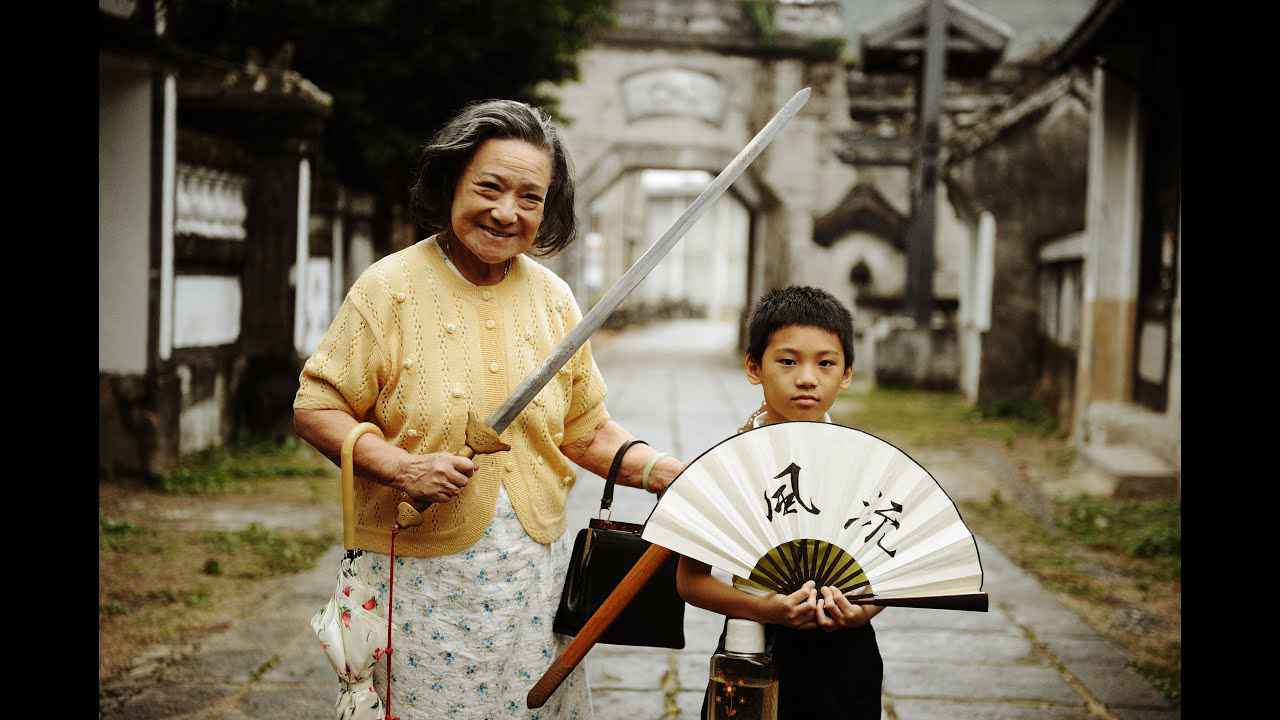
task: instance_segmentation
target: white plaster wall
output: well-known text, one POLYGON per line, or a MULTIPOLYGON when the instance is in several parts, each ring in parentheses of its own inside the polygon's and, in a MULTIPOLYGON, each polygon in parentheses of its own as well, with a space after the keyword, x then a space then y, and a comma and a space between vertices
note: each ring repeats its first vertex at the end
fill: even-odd
POLYGON ((319 344, 333 320, 335 314, 330 305, 331 260, 327 257, 312 257, 307 260, 306 285, 302 292, 306 295, 304 305, 304 323, 303 342, 304 352, 309 356, 319 344))
POLYGON ((865 262, 872 275, 872 282, 868 290, 870 294, 878 296, 901 295, 905 288, 906 272, 905 255, 891 244, 876 235, 861 232, 847 233, 829 248, 823 248, 814 244, 807 263, 809 267, 808 278, 798 279, 798 283, 818 286, 831 292, 847 304, 851 299, 855 287, 849 278, 851 269, 860 261, 865 262))
POLYGON ((102 58, 99 73, 99 222, 98 351, 100 372, 143 373, 147 370, 147 332, 150 248, 152 114, 152 77, 146 69, 102 58))
POLYGON ((341 297, 345 298, 346 290, 350 288, 358 278, 375 260, 372 237, 365 229, 356 229, 352 235, 350 253, 350 265, 345 270, 345 282, 341 297))
POLYGON ((964 263, 963 257, 968 243, 969 230, 958 217, 950 201, 945 183, 939 182, 935 210, 935 232, 933 292, 935 298, 958 298, 960 290, 960 275, 963 271, 964 263))
MULTIPOLYGON (((221 434, 222 408, 224 404, 226 391, 223 378, 220 373, 215 379, 215 385, 213 395, 183 408, 179 415, 179 454, 185 454, 198 451, 221 443, 221 434)), ((180 383, 183 398, 189 396, 192 374, 191 370, 185 365, 178 365, 175 371, 180 383)))
POLYGON ((236 341, 239 337, 242 302, 241 284, 239 276, 202 275, 176 275, 174 285, 174 347, 207 347, 223 345, 236 341))
POLYGON ((1141 152, 1138 97, 1125 80, 1109 78, 1105 70, 1095 69, 1095 106, 1090 138, 1090 159, 1086 205, 1089 260, 1086 265, 1085 299, 1136 299, 1137 293, 1139 248, 1138 229, 1141 225, 1141 152))
MULTIPOLYGON (((307 158, 302 158, 299 162, 297 214, 296 219, 296 250, 292 276, 295 288, 294 345, 297 352, 304 357, 309 356, 315 345, 308 345, 307 330, 308 311, 307 303, 317 301, 307 293, 311 285, 308 275, 309 266, 309 229, 311 182, 310 166, 307 158)), ((322 297, 318 300, 327 306, 327 298, 322 297)), ((327 264, 324 269, 327 275, 327 264)))

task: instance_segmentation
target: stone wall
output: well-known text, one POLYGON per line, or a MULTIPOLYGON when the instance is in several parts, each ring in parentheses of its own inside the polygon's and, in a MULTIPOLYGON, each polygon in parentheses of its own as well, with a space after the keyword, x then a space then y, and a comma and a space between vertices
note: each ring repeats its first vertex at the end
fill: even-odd
MULTIPOLYGON (((618 229, 624 220, 610 188, 641 169, 704 170, 716 176, 781 107, 802 87, 812 87, 812 95, 803 109, 730 189, 749 215, 741 241, 748 259, 741 285, 745 287, 744 308, 768 288, 793 283, 829 285, 837 279, 814 252, 812 219, 831 208, 852 186, 855 172, 835 157, 836 133, 848 126, 842 73, 835 53, 816 53, 814 41, 836 39, 842 32, 837 3, 808 3, 797 7, 774 6, 777 27, 768 38, 745 17, 743 4, 732 0, 666 1, 654 3, 621 2, 618 26, 601 36, 581 57, 582 79, 553 91, 559 96, 561 113, 570 119, 562 131, 577 172, 582 218, 592 216, 597 229, 618 229)), ((587 287, 582 278, 582 247, 574 247, 546 264, 568 281, 584 306, 587 287)), ((630 264, 619 259, 629 248, 626 232, 604 240, 603 287, 610 287, 630 264)))

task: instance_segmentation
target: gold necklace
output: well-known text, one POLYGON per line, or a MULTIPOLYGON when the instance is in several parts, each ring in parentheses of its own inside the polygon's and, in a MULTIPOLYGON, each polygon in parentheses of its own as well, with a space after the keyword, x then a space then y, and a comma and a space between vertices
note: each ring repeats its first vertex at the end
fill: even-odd
MULTIPOLYGON (((441 246, 447 260, 457 268, 456 262, 453 261, 449 248, 451 233, 446 233, 443 238, 444 242, 441 246)), ((500 282, 505 279, 511 266, 513 258, 509 258, 505 263, 502 276, 499 281, 500 282)))

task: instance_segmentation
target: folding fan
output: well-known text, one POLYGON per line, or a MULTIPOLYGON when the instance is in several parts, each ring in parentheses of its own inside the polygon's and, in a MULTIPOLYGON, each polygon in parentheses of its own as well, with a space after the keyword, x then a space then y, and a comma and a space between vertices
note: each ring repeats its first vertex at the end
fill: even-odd
POLYGON ((759 427, 726 439, 690 463, 662 496, 645 525, 642 539, 734 574, 745 589, 790 594, 809 580, 838 588, 855 603, 987 611, 987 595, 981 592, 982 572, 976 542, 948 495, 931 475, 899 449, 868 433, 830 423, 790 422, 759 427))

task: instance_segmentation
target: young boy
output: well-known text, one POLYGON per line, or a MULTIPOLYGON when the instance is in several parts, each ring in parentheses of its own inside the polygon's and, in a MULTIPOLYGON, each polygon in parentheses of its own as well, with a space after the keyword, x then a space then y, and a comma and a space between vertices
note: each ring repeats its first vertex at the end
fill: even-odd
MULTIPOLYGON (((766 624, 766 637, 779 678, 778 720, 818 717, 878 720, 881 715, 880 697, 883 666, 870 621, 883 607, 852 605, 835 587, 815 588, 812 580, 792 595, 758 594, 736 584, 732 587, 711 576, 708 564, 682 556, 677 571, 677 589, 686 602, 734 618, 743 618, 766 624)), ((831 421, 827 413, 839 391, 850 386, 854 356, 852 315, 835 297, 817 288, 794 286, 766 293, 755 306, 749 319, 746 373, 750 383, 763 386, 764 402, 739 432, 777 422, 800 421, 831 421)), ((708 717, 707 697, 703 697, 702 718, 708 717)), ((725 636, 721 634, 718 651, 724 648, 725 636)))

